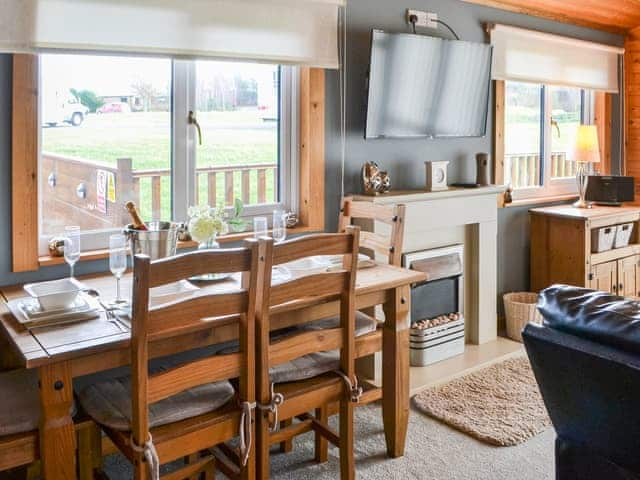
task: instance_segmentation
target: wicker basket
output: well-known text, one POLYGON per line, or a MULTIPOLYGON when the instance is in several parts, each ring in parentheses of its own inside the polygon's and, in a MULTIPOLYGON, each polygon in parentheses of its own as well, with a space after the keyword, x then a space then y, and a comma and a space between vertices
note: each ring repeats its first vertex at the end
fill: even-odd
POLYGON ((517 341, 522 342, 521 333, 527 323, 534 323, 541 324, 542 318, 536 307, 538 294, 527 292, 504 293, 503 298, 506 317, 506 326, 507 336, 512 339, 517 341))

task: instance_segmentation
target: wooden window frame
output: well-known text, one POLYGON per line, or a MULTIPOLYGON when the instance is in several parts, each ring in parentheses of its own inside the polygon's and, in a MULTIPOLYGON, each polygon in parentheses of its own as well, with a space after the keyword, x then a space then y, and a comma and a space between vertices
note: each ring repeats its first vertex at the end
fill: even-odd
MULTIPOLYGON (((38 185, 38 142, 39 136, 38 113, 38 56, 28 54, 13 54, 12 105, 12 221, 12 272, 36 271, 39 267, 65 263, 61 257, 40 257, 38 253, 39 206, 38 185)), ((324 229, 325 127, 325 70, 305 67, 300 69, 300 130, 299 191, 299 225, 292 232, 320 231, 324 229)), ((80 261, 108 258, 108 250, 84 251, 80 261)), ((252 235, 251 231, 219 237, 221 243, 233 242, 252 235)), ((191 248, 195 246, 195 242, 180 242, 179 248, 191 248)))
MULTIPOLYGON (((494 184, 503 185, 505 181, 505 130, 506 126, 505 81, 501 80, 494 80, 494 87, 494 173, 494 184)), ((595 92, 595 98, 594 123, 598 128, 601 163, 598 170, 604 174, 609 174, 611 170, 611 145, 612 95, 604 92, 595 92)), ((513 203, 520 204, 540 203, 571 198, 577 195, 545 196, 523 199, 513 203)))
POLYGON ((12 101, 12 260, 13 272, 20 272, 37 270, 39 266, 38 253, 38 207, 39 203, 38 188, 38 64, 36 55, 16 54, 13 57, 12 101))

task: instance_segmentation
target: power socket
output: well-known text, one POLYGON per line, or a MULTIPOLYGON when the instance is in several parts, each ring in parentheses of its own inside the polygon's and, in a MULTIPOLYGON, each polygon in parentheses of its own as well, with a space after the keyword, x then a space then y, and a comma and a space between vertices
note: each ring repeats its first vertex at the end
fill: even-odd
POLYGON ((406 14, 406 20, 408 24, 411 24, 410 17, 413 15, 417 16, 416 27, 421 27, 437 29, 438 28, 437 19, 438 17, 436 13, 421 11, 417 10, 407 9, 406 14))

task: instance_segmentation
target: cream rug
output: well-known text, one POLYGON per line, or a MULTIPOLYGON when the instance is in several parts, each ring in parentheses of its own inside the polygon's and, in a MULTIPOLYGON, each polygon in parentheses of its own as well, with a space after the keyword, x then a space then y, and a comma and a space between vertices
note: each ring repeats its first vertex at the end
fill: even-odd
POLYGON ((517 357, 483 369, 440 386, 423 391, 414 397, 414 403, 417 409, 455 428, 489 444, 500 446, 511 446, 519 444, 542 432, 551 424, 527 357, 517 357))

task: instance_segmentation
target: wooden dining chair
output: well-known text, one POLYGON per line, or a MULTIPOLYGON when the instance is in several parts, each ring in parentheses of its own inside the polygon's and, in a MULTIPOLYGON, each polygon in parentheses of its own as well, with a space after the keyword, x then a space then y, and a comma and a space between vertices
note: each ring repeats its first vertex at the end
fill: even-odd
POLYGON ((401 266, 406 206, 402 204, 390 205, 382 205, 367 201, 358 201, 346 196, 343 201, 340 210, 338 225, 338 231, 343 232, 349 225, 356 224, 361 227, 360 240, 360 251, 377 254, 378 259, 385 258, 389 265, 401 266), (375 228, 379 232, 373 232, 375 228))
POLYGON ((135 255, 132 311, 131 376, 93 384, 83 390, 78 397, 82 407, 102 428, 118 448, 134 465, 135 479, 159 479, 159 465, 187 457, 193 460, 183 468, 163 476, 166 480, 194 478, 202 472, 208 480, 214 478, 215 461, 208 448, 239 436, 240 478, 253 479, 255 469, 252 412, 255 405, 254 348, 256 297, 261 287, 259 247, 257 241, 247 241, 244 248, 194 252, 154 261, 143 255, 135 255), (205 357, 176 364, 170 362, 149 372, 149 343, 159 339, 173 339, 177 350, 188 351, 192 345, 182 343, 181 335, 227 325, 238 325, 240 347, 237 353, 205 357), (150 289, 204 273, 240 273, 242 279, 236 289, 229 290, 229 282, 203 288, 188 298, 157 306, 149 306, 150 289), (228 379, 238 378, 238 389, 236 393, 228 379))
MULTIPOLYGON (((380 205, 367 201, 357 201, 349 196, 342 201, 338 224, 339 232, 344 232, 353 225, 360 227, 359 242, 359 252, 373 257, 378 261, 385 261, 390 265, 401 266, 406 206, 402 204, 392 205, 380 205)), ((376 320, 375 309, 371 308, 363 311, 355 311, 356 322, 355 337, 357 355, 356 364, 363 377, 373 378, 375 367, 372 356, 382 351, 382 323, 376 320)), ((371 382, 360 378, 360 384, 363 388, 363 393, 357 405, 360 406, 382 399, 382 389, 371 382)), ((300 327, 300 330, 336 328, 340 323, 339 317, 331 317, 300 327)), ((328 442, 316 431, 316 461, 323 462, 328 459, 328 442)), ((319 407, 316 412, 316 417, 325 421, 339 410, 338 405, 334 402, 319 407)), ((281 443, 281 451, 288 452, 292 450, 292 441, 289 439, 281 443)), ((287 427, 291 422, 285 419, 282 424, 287 427)))
MULTIPOLYGON (((284 242, 274 246, 271 241, 266 242, 265 271, 271 273, 272 268, 318 255, 343 255, 343 268, 293 273, 291 278, 278 280, 271 284, 271 275, 267 275, 258 303, 259 310, 256 315, 256 365, 258 406, 256 446, 257 478, 269 479, 269 449, 272 444, 278 444, 306 431, 312 431, 339 447, 341 479, 352 479, 355 475, 353 448, 353 408, 359 397, 359 390, 355 376, 355 281, 359 243, 359 230, 350 226, 346 233, 313 235, 284 242), (338 328, 302 330, 280 330, 276 320, 278 314, 303 308, 322 307, 333 300, 341 305, 338 328), (325 419, 308 414, 331 402, 338 402, 340 411, 339 433, 333 432, 325 419), (286 426, 278 430, 279 421, 286 421, 286 426), (298 423, 288 423, 295 418, 298 423)), ((281 269, 285 272, 294 270, 281 269)))
MULTIPOLYGON (((380 205, 367 201, 357 201, 350 197, 346 197, 341 204, 338 226, 339 232, 344 232, 354 224, 365 230, 360 230, 359 252, 369 255, 378 261, 385 261, 390 265, 401 266, 402 258, 406 207, 402 204, 390 205, 380 205), (383 232, 373 232, 374 228, 383 232)), ((356 351, 360 352, 359 357, 370 357, 355 359, 358 370, 366 377, 373 378, 375 368, 373 356, 382 351, 382 323, 376 320, 374 307, 356 313, 356 351)), ((363 388, 363 393, 357 406, 365 405, 382 399, 382 388, 366 380, 361 379, 360 384, 363 388)), ((316 460, 322 463, 328 459, 328 444, 317 431, 315 432, 316 460)), ((316 416, 326 422, 330 416, 338 412, 338 406, 334 402, 320 406, 316 412, 316 416)), ((335 328, 339 322, 339 318, 333 317, 312 324, 324 329, 335 328)), ((281 450, 288 453, 292 448, 291 441, 281 444, 281 450)))
MULTIPOLYGON (((38 431, 41 413, 37 370, 15 369, 7 371, 0 372, 0 394, 2 398, 0 409, 0 478, 23 479, 30 480, 40 477, 39 435, 38 431)), ((83 433, 94 426, 91 421, 76 418, 74 423, 77 435, 79 476, 80 480, 93 480, 93 473, 88 470, 94 459, 81 453, 88 451, 89 446, 85 440, 83 433)))
POLYGON ((37 371, 33 370, 19 369, 0 373, 0 393, 2 397, 2 404, 0 408, 0 479, 7 470, 20 468, 20 474, 26 478, 34 476, 26 470, 33 470, 35 462, 39 459, 38 450, 38 427, 40 416, 40 409, 37 371))
MULTIPOLYGON (((375 257, 377 261, 385 261, 390 265, 401 267, 402 257, 406 208, 404 204, 386 205, 381 205, 368 201, 358 201, 350 197, 345 197, 342 203, 339 218, 339 231, 344 231, 349 225, 356 224, 362 228, 360 236, 360 251, 375 257)), ((381 322, 376 322, 377 329, 366 336, 362 335, 358 337, 358 343, 362 344, 360 351, 367 351, 367 356, 371 355, 370 348, 365 348, 366 345, 380 344, 374 353, 381 351, 382 339, 381 322)), ((368 385, 367 392, 360 405, 366 404, 381 398, 381 389, 368 385)), ((357 361, 358 368, 365 376, 373 378, 374 374, 374 361, 357 361)), ((375 308, 372 307, 358 313, 367 315, 375 320, 375 308)))

